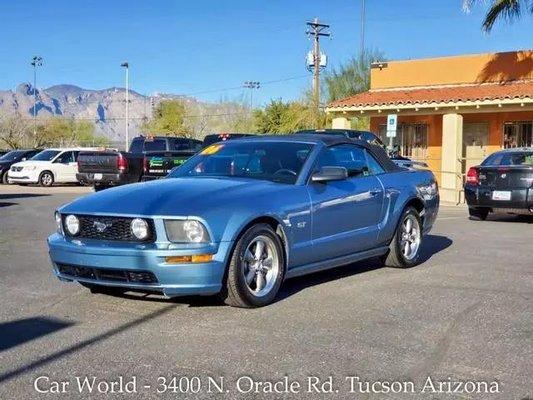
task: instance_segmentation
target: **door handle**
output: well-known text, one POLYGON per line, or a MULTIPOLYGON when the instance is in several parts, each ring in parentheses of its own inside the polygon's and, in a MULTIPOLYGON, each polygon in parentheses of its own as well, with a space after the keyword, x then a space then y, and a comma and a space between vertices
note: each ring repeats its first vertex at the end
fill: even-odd
POLYGON ((374 190, 370 190, 370 192, 369 192, 371 196, 376 196, 380 194, 381 192, 382 194, 382 190, 378 189, 372 189, 374 190))

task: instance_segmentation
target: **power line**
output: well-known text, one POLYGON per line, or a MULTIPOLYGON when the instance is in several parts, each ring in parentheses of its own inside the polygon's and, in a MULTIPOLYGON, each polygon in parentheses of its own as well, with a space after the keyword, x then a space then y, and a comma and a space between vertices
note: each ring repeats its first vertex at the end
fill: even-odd
MULTIPOLYGON (((179 96, 192 96, 200 94, 204 94, 215 93, 234 90, 243 89, 243 85, 238 85, 240 86, 235 86, 224 88, 208 90, 193 92, 182 94, 179 96)), ((267 81, 261 81, 261 86, 278 83, 299 79, 307 78, 309 75, 298 75, 300 76, 295 76, 267 81)))

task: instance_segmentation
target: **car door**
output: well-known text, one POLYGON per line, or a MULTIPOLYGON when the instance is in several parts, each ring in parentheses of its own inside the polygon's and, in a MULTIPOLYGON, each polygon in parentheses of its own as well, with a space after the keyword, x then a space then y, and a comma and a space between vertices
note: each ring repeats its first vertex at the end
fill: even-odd
POLYGON ((375 166, 369 167, 367 151, 358 145, 343 144, 323 149, 319 155, 314 168, 315 172, 326 166, 338 166, 345 167, 348 171, 348 178, 344 180, 330 181, 323 183, 309 182, 308 188, 312 206, 312 230, 313 252, 317 261, 360 252, 374 247, 377 239, 379 223, 381 219, 384 193, 382 184, 375 175, 384 170, 375 166))
POLYGON ((75 176, 77 169, 77 165, 74 158, 74 155, 72 151, 63 151, 53 162, 53 171, 55 176, 54 178, 56 182, 76 182, 76 178, 75 176))

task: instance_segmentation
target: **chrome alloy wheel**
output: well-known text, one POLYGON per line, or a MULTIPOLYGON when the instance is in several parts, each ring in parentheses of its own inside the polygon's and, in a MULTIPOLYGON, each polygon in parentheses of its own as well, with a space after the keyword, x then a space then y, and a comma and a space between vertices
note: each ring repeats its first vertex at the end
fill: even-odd
POLYGON ((280 266, 280 258, 278 254, 276 245, 272 239, 266 236, 260 235, 253 239, 246 248, 244 255, 244 266, 243 271, 246 284, 251 293, 255 296, 260 297, 267 295, 271 291, 275 284, 278 277, 280 266))
POLYGON ((41 182, 44 186, 51 186, 53 182, 53 178, 51 174, 49 173, 45 173, 42 175, 41 182))
POLYGON ((404 220, 402 224, 401 234, 400 239, 400 248, 405 259, 411 260, 416 257, 420 245, 421 239, 421 235, 419 223, 416 217, 412 215, 407 215, 404 220))

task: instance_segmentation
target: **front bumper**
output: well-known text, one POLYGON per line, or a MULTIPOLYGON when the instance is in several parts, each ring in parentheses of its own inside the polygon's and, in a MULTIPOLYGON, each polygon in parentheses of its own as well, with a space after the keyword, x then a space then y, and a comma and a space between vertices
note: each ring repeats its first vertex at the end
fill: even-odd
POLYGON ((34 171, 24 170, 24 169, 21 171, 17 171, 17 172, 9 170, 8 173, 8 182, 11 183, 38 183, 38 179, 39 175, 33 170, 34 171))
POLYGON ((232 247, 232 242, 223 242, 206 246, 192 245, 185 245, 178 249, 174 244, 153 244, 112 243, 108 241, 88 240, 72 240, 57 233, 48 237, 49 252, 56 276, 63 281, 76 281, 105 286, 122 287, 128 289, 154 292, 159 292, 169 297, 189 295, 211 295, 220 292, 226 264, 226 257, 232 247), (87 267, 95 271, 125 271, 127 276, 131 273, 144 274, 148 272, 155 276, 156 282, 147 283, 142 281, 117 280, 109 273, 86 274, 84 277, 65 274, 64 265, 74 267, 87 267), (165 257, 172 256, 192 255, 195 254, 213 254, 213 260, 207 263, 169 264, 165 263, 165 257))

